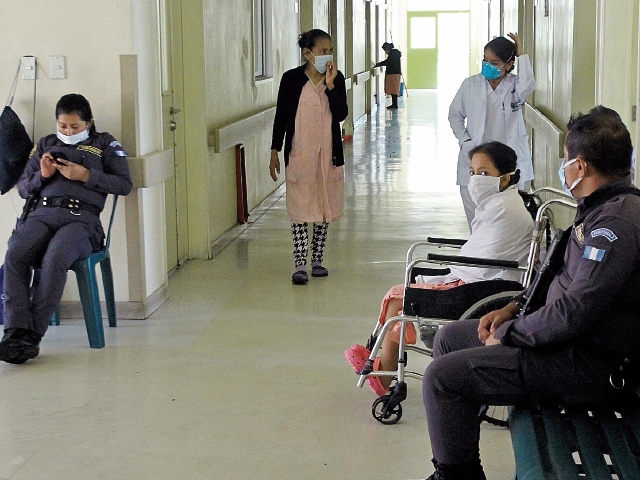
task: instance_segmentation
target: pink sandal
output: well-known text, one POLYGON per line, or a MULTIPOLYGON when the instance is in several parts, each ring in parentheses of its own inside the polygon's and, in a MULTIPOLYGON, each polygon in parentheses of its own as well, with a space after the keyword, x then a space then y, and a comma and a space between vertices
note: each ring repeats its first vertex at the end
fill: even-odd
POLYGON ((347 361, 351 365, 355 372, 359 374, 362 370, 371 352, 365 347, 361 345, 356 344, 345 350, 344 354, 347 361))
MULTIPOLYGON (((370 352, 366 347, 356 344, 344 351, 345 357, 356 373, 360 373, 364 367, 366 362, 369 358, 370 352)), ((367 384, 376 395, 381 396, 385 395, 387 393, 387 389, 382 384, 378 376, 370 376, 365 379, 367 384)), ((381 359, 379 357, 375 358, 373 366, 375 371, 380 370, 380 365, 381 359)))

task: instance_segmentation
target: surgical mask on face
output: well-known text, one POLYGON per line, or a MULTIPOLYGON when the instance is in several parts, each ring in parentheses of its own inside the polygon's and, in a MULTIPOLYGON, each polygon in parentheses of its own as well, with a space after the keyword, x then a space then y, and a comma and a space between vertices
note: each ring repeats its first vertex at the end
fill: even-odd
POLYGON ((319 73, 324 74, 326 71, 326 65, 328 61, 333 61, 333 56, 331 55, 322 55, 316 56, 312 54, 314 58, 314 65, 316 69, 319 73))
POLYGON ((500 77, 501 73, 501 69, 490 63, 483 60, 482 65, 481 74, 488 80, 494 80, 500 77))
POLYGON ((500 177, 496 177, 483 175, 472 175, 469 181, 468 188, 469 194, 473 202, 477 205, 490 196, 499 192, 500 177))
POLYGON ((571 194, 571 191, 579 184, 583 177, 578 177, 573 183, 570 187, 566 185, 565 168, 578 160, 577 156, 576 158, 572 159, 567 162, 560 165, 558 172, 559 177, 562 189, 568 194, 571 194))
POLYGON ((74 145, 81 142, 86 141, 89 137, 89 128, 73 135, 67 136, 58 131, 56 132, 57 138, 66 144, 70 145, 74 145))
POLYGON ((476 205, 476 206, 493 194, 500 192, 500 180, 503 175, 514 175, 516 171, 496 177, 483 175, 472 175, 469 182, 468 188, 471 199, 476 205))

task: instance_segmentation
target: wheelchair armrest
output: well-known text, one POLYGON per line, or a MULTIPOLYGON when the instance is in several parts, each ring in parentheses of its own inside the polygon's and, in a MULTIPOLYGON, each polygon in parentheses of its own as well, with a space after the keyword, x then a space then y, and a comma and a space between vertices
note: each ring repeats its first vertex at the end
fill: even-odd
POLYGON ((439 244, 443 246, 454 246, 458 247, 463 245, 468 241, 465 239, 454 239, 434 237, 428 237, 427 242, 435 244, 439 244))
POLYGON ((479 267, 485 267, 503 269, 520 270, 520 266, 518 262, 493 259, 488 259, 455 255, 445 255, 430 253, 427 256, 427 260, 437 262, 441 262, 444 264, 463 265, 479 267))

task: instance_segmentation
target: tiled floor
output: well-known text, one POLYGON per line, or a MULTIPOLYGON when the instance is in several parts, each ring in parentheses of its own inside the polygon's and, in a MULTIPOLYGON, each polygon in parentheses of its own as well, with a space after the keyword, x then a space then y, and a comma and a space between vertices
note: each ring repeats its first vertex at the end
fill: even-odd
MULTIPOLYGON (((0 479, 39 480, 136 479, 356 479, 369 480, 423 478, 432 472, 430 450, 421 398, 421 384, 411 378, 402 420, 394 426, 382 426, 369 414, 375 395, 366 388, 356 389, 356 377, 342 356, 345 348, 354 343, 364 343, 373 327, 380 299, 390 285, 401 282, 406 248, 415 240, 429 235, 464 236, 468 231, 455 183, 456 144, 445 117, 449 99, 438 99, 436 92, 410 91, 396 113, 382 109, 356 130, 353 143, 347 145, 345 216, 330 226, 325 260, 331 276, 294 287, 289 280, 293 270, 289 224, 281 189, 250 216, 253 223, 209 261, 191 261, 170 277, 170 299, 146 321, 120 321, 117 329, 106 329, 106 349, 90 350, 83 322, 69 321, 50 329, 42 344, 42 356, 21 366, 0 365, 0 479)), ((481 451, 488 479, 509 479, 514 468, 508 431, 483 424, 481 451)), ((428 361, 423 357, 410 357, 411 364, 420 371, 428 361)))

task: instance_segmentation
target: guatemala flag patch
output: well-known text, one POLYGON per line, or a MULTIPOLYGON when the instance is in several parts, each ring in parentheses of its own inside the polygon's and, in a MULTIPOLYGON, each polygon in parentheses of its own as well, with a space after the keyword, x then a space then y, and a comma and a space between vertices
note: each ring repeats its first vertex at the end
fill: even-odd
POLYGON ((586 246, 583 251, 582 258, 583 258, 600 262, 602 261, 605 254, 605 250, 595 248, 590 246, 586 246))

